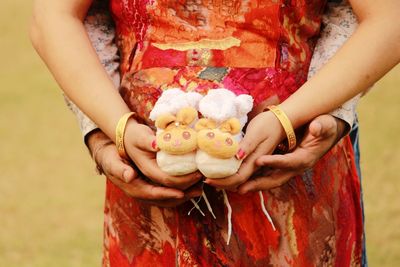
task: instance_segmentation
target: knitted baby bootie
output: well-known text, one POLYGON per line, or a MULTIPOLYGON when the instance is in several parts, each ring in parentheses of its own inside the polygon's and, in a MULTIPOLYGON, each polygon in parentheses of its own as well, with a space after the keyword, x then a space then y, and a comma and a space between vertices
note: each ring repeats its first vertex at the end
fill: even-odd
POLYGON ((156 157, 157 163, 161 170, 170 175, 176 176, 188 174, 197 170, 197 165, 195 160, 197 147, 197 132, 192 128, 198 119, 197 107, 202 95, 192 92, 186 93, 179 89, 170 89, 165 91, 159 98, 150 114, 150 119, 154 121, 157 129, 156 134, 156 139, 159 150, 156 157))
POLYGON ((247 113, 250 112, 253 106, 253 98, 249 95, 244 94, 237 96, 232 92, 224 88, 211 90, 200 101, 199 106, 199 110, 203 117, 196 124, 198 150, 196 154, 196 163, 199 170, 202 174, 208 178, 223 178, 236 173, 240 166, 241 160, 237 159, 235 156, 239 148, 239 141, 243 138, 242 130, 247 120, 247 113))

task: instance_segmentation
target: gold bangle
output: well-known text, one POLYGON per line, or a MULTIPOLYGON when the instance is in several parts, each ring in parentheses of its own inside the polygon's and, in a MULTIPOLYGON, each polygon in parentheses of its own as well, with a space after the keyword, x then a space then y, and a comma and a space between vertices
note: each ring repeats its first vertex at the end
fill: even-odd
POLYGON ((272 105, 267 107, 278 119, 280 122, 286 134, 288 142, 288 151, 289 151, 293 150, 296 146, 296 136, 292 125, 289 119, 282 109, 278 106, 277 106, 272 105))
POLYGON ((116 133, 115 131, 116 138, 116 145, 119 155, 123 158, 128 159, 125 148, 124 141, 124 136, 126 125, 129 119, 137 113, 134 112, 131 112, 124 114, 119 120, 116 127, 116 133))

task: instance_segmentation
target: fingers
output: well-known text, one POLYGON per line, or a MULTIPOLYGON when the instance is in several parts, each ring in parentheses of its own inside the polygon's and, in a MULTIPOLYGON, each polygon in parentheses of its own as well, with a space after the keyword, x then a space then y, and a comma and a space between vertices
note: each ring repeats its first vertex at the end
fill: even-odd
POLYGON ((175 207, 184 203, 192 198, 198 197, 202 195, 203 190, 201 185, 194 186, 185 192, 176 189, 168 188, 160 186, 147 183, 146 181, 139 178, 135 178, 130 184, 126 184, 115 177, 109 176, 108 178, 117 186, 123 190, 127 195, 145 203, 151 205, 155 205, 161 207, 167 207, 165 208, 175 207))
POLYGON ((239 147, 240 147, 236 155, 236 157, 239 161, 244 159, 253 152, 262 140, 258 137, 260 136, 257 132, 259 127, 257 125, 254 127, 248 127, 246 133, 243 138, 240 142, 239 147))
POLYGON ((134 169, 130 167, 130 168, 125 169, 122 176, 123 180, 127 183, 131 182, 133 179, 137 177, 137 173, 134 169))
POLYGON ((190 192, 186 192, 184 198, 180 199, 173 199, 153 200, 142 200, 145 204, 152 205, 165 208, 171 208, 176 207, 188 201, 193 198, 200 197, 202 194, 202 190, 200 190, 196 188, 196 189, 191 190, 190 192))
POLYGON ((322 127, 323 127, 319 121, 313 120, 309 125, 309 129, 310 135, 311 133, 314 137, 318 137, 321 136, 322 127))
POLYGON ((101 166, 102 171, 108 176, 116 177, 125 182, 128 183, 134 179, 137 175, 137 173, 132 166, 128 164, 119 156, 116 148, 114 144, 110 144, 97 151, 96 157, 96 161, 99 166, 101 166))
POLYGON ((153 152, 157 152, 158 150, 156 142, 156 137, 153 131, 151 128, 143 124, 135 123, 131 122, 133 123, 128 124, 126 130, 125 138, 126 140, 126 144, 128 144, 132 145, 141 150, 146 151, 153 152))
POLYGON ((166 208, 171 208, 176 207, 188 201, 193 198, 199 197, 202 195, 203 189, 199 186, 197 186, 185 192, 185 194, 184 198, 180 199, 174 199, 154 200, 150 200, 143 201, 148 204, 166 208))
POLYGON ((142 127, 140 136, 144 136, 141 138, 137 137, 136 139, 141 141, 137 144, 132 144, 132 147, 128 148, 127 151, 130 157, 132 158, 136 165, 144 175, 156 183, 169 187, 177 188, 183 190, 191 186, 204 177, 198 172, 186 175, 180 176, 175 177, 167 174, 161 170, 156 161, 156 151, 158 150, 154 142, 155 138, 153 131, 149 127, 142 125, 138 124, 136 128, 142 127))
POLYGON ((333 116, 329 115, 323 115, 316 117, 309 125, 309 132, 315 137, 323 137, 327 135, 329 135, 335 132, 336 128, 336 122, 333 116))
POLYGON ((226 178, 214 179, 207 178, 204 182, 205 183, 211 186, 215 187, 219 189, 224 189, 232 191, 236 191, 238 186, 243 183, 251 176, 255 169, 250 158, 248 158, 248 160, 242 163, 242 164, 238 172, 226 178))
POLYGON ((189 174, 181 176, 172 176, 167 174, 161 170, 157 164, 156 160, 147 158, 143 158, 143 159, 136 163, 140 164, 140 169, 144 175, 156 183, 161 184, 165 186, 179 189, 184 190, 195 184, 203 178, 203 176, 200 172, 196 172, 189 174))
POLYGON ((285 169, 290 164, 290 160, 288 158, 287 154, 285 155, 280 155, 276 154, 278 155, 265 155, 260 157, 256 160, 256 164, 259 166, 267 166, 273 168, 282 168, 283 165, 285 169))
POLYGON ((201 183, 198 183, 198 184, 192 187, 185 191, 184 192, 185 194, 184 199, 189 200, 193 198, 202 196, 203 192, 203 186, 205 186, 201 183))
POLYGON ((221 179, 206 179, 205 182, 210 185, 216 187, 220 189, 226 189, 231 191, 235 191, 238 186, 248 180, 253 173, 257 170, 258 166, 256 165, 256 161, 260 156, 264 154, 271 154, 274 148, 274 144, 268 140, 263 141, 257 148, 241 165, 237 173, 229 177, 221 179))
POLYGON ((279 141, 279 139, 285 135, 284 131, 278 119, 270 112, 262 112, 250 121, 247 127, 245 136, 244 136, 239 145, 240 148, 236 156, 239 159, 244 159, 254 151, 255 151, 257 147, 267 140, 272 139, 272 143, 276 142, 277 144, 279 141), (271 129, 275 129, 272 132, 271 129))
POLYGON ((156 166, 152 170, 151 179, 165 186, 176 188, 183 190, 185 190, 195 184, 199 181, 204 177, 200 172, 195 172, 190 174, 179 176, 173 176, 166 174, 160 169, 156 166))
POLYGON ((127 183, 131 182, 136 176, 137 174, 135 170, 130 166, 123 161, 118 155, 110 155, 106 163, 103 168, 104 173, 111 176, 116 177, 127 183))
POLYGON ((205 176, 198 171, 193 173, 181 176, 176 176, 178 177, 168 175, 165 180, 166 183, 173 187, 178 186, 177 188, 184 190, 199 182, 200 180, 204 178, 204 177, 205 176))
POLYGON ((176 199, 183 199, 185 195, 183 191, 176 189, 172 188, 168 188, 147 183, 147 182, 139 178, 135 178, 134 180, 129 183, 125 183, 119 179, 112 176, 108 176, 107 178, 131 197, 144 200, 153 200, 176 199))
POLYGON ((238 192, 240 194, 245 194, 250 192, 254 192, 262 190, 267 190, 281 186, 287 182, 293 177, 296 176, 296 172, 288 171, 278 171, 266 176, 258 177, 248 181, 240 186, 239 185, 238 192))
POLYGON ((277 169, 286 169, 291 170, 307 168, 310 163, 307 157, 303 157, 301 152, 299 151, 294 151, 294 152, 282 155, 264 155, 258 158, 256 161, 257 166, 266 166, 270 168, 277 169))
POLYGON ((135 179, 134 188, 130 189, 132 193, 135 193, 136 197, 137 198, 146 200, 155 200, 172 199, 170 198, 177 199, 183 199, 185 194, 181 191, 177 189, 164 187, 156 185, 152 185, 145 182, 144 180, 140 179, 135 179))

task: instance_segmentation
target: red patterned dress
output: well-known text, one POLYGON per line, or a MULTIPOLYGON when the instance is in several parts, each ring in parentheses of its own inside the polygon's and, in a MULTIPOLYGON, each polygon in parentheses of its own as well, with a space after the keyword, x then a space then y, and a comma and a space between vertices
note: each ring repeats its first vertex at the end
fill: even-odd
MULTIPOLYGON (((320 160, 315 167, 301 176, 295 177, 283 186, 263 193, 267 207, 278 229, 274 231, 262 212, 259 197, 256 193, 243 196, 233 193, 227 193, 233 212, 232 218, 233 234, 229 245, 227 245, 228 232, 227 211, 222 194, 209 187, 205 188, 217 219, 208 214, 204 217, 198 212, 188 213, 192 206, 190 202, 176 208, 161 208, 144 204, 126 195, 118 188, 108 181, 105 208, 105 236, 103 265, 116 267, 137 266, 338 266, 360 266, 362 230, 359 185, 350 140, 345 138, 320 160)), ((225 87, 238 94, 247 93, 254 97, 256 110, 261 110, 270 102, 281 102, 298 89, 306 80, 315 38, 318 33, 325 1, 316 0, 177 0, 111 0, 111 9, 117 26, 117 40, 121 55, 121 94, 131 109, 137 112, 144 123, 151 124, 148 118, 150 111, 163 90, 178 87, 188 91, 206 92, 211 88, 225 87)), ((207 210, 205 203, 200 202, 202 209, 207 210)))

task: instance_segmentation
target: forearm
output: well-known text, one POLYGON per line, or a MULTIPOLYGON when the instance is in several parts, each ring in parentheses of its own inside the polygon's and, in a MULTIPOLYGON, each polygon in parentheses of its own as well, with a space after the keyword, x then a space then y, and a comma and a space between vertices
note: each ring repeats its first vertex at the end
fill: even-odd
MULTIPOLYGON (((343 1, 340 3, 328 3, 323 16, 322 29, 314 50, 309 69, 308 78, 309 79, 323 67, 337 52, 354 32, 357 29, 358 21, 350 5, 347 1, 343 1)), ((340 121, 346 122, 346 131, 344 134, 348 133, 352 126, 356 117, 356 109, 361 93, 346 102, 336 109, 329 113, 340 121)))
POLYGON ((295 128, 299 127, 318 115, 330 112, 341 104, 368 88, 394 66, 399 62, 399 49, 398 44, 400 41, 399 35, 400 29, 395 12, 385 12, 381 12, 373 16, 368 16, 360 22, 359 26, 355 33, 334 57, 312 78, 306 83, 294 94, 283 103, 282 107, 287 113, 295 128))
MULTIPOLYGON (((94 0, 84 21, 85 28, 92 45, 93 46, 102 65, 113 81, 116 90, 118 90, 120 82, 118 49, 115 43, 115 27, 111 15, 109 11, 107 2, 100 0, 94 0)), ((77 118, 82 134, 85 138, 85 142, 87 145, 88 136, 93 130, 98 129, 98 126, 79 109, 69 98, 65 96, 65 100, 69 108, 77 118)))
MULTIPOLYGON (((55 8, 44 12, 43 8, 39 8, 35 12, 35 18, 32 29, 32 40, 39 54, 48 66, 57 81, 67 96, 83 110, 90 118, 94 120, 109 137, 114 140, 114 130, 118 120, 123 114, 130 110, 115 89, 113 83, 102 66, 88 38, 82 22, 82 13, 78 14, 68 9, 55 8)), ((53 7, 53 5, 48 4, 48 6, 53 7)))
POLYGON ((110 141, 111 142, 112 142, 110 138, 103 133, 100 129, 97 129, 88 134, 87 139, 87 143, 86 143, 90 153, 91 153, 92 157, 94 158, 96 151, 100 149, 105 145, 108 145, 110 141))
POLYGON ((76 106, 69 98, 64 95, 64 99, 68 107, 73 113, 76 117, 77 120, 79 124, 79 127, 81 131, 82 135, 85 139, 85 144, 86 142, 86 136, 91 132, 96 129, 99 129, 99 127, 76 106))

